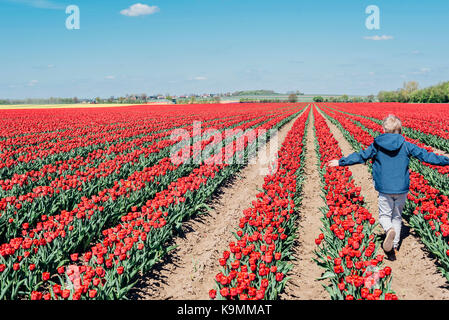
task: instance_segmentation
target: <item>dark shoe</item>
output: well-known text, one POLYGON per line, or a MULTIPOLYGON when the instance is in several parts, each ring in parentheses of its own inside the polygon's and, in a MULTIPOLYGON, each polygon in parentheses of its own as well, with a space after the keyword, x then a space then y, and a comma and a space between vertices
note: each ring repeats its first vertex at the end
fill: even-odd
POLYGON ((396 259, 398 256, 399 251, 398 250, 397 248, 392 249, 394 250, 394 255, 396 259))
POLYGON ((395 261, 397 259, 396 254, 397 251, 395 250, 391 250, 391 251, 386 253, 386 259, 390 261, 395 261))
POLYGON ((394 229, 392 228, 390 228, 387 232, 385 239, 383 243, 383 248, 386 253, 388 253, 392 251, 393 247, 393 242, 396 234, 394 229))

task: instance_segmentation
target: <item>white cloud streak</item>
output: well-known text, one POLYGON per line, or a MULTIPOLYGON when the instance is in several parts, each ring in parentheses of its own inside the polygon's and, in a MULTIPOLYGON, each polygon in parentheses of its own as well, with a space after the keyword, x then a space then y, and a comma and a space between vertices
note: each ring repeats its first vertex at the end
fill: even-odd
POLYGON ((26 5, 29 6, 42 9, 63 10, 66 8, 64 5, 59 4, 52 1, 44 0, 6 0, 9 2, 26 5))
POLYGON ((377 35, 373 36, 365 36, 364 39, 367 40, 379 41, 390 40, 394 39, 394 37, 392 36, 386 35, 378 36, 380 35, 377 35))
POLYGON ((432 70, 429 68, 422 68, 418 71, 412 72, 412 74, 419 75, 426 74, 430 72, 432 70))

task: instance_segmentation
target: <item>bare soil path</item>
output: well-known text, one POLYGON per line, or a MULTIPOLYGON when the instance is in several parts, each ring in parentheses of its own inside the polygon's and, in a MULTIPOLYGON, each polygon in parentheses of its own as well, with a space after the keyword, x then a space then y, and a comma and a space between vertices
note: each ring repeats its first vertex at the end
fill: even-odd
MULTIPOLYGON (((257 162, 257 164, 250 164, 243 168, 237 176, 220 189, 219 195, 211 201, 212 210, 206 214, 195 218, 183 223, 183 229, 184 235, 175 237, 172 244, 177 246, 162 262, 155 266, 151 272, 145 275, 131 291, 129 295, 131 299, 149 299, 200 300, 209 299, 208 293, 210 289, 216 289, 214 278, 221 268, 218 261, 224 250, 228 250, 229 241, 235 241, 231 232, 237 229, 243 210, 251 206, 251 202, 256 199, 256 195, 263 184, 265 174, 261 174, 267 166, 257 162)), ((271 147, 276 153, 297 118, 295 118, 280 129, 276 136, 272 138, 260 152, 268 156, 271 147)))
POLYGON ((321 197, 320 177, 317 168, 318 161, 315 149, 313 127, 314 125, 310 118, 307 130, 306 157, 305 167, 305 180, 303 190, 303 199, 301 204, 299 213, 297 237, 294 252, 293 268, 287 276, 291 278, 287 283, 285 289, 279 298, 287 300, 330 300, 329 295, 323 287, 326 281, 316 281, 322 274, 322 269, 311 259, 315 257, 314 251, 316 248, 315 240, 321 232, 322 223, 320 219, 322 215, 319 208, 324 206, 325 204, 321 197))
MULTIPOLYGON (((435 263, 435 259, 431 257, 419 237, 404 220, 401 237, 402 241, 396 261, 391 261, 385 260, 385 264, 391 267, 393 276, 392 283, 392 288, 396 293, 399 299, 440 300, 449 300, 449 285, 446 279, 438 270, 435 263)), ((378 194, 374 187, 372 177, 366 165, 355 165, 350 167, 356 184, 362 188, 362 193, 365 198, 370 211, 377 219, 378 215, 377 198, 378 194)), ((338 128, 326 118, 326 121, 335 138, 338 142, 344 156, 351 154, 354 150, 338 128)))

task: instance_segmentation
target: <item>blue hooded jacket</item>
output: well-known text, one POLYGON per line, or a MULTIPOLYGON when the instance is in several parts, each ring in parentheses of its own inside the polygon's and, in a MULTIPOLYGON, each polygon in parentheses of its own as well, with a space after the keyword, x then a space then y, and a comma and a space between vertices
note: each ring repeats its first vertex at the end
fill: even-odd
POLYGON ((430 164, 442 166, 449 165, 449 158, 444 156, 439 156, 415 145, 405 141, 404 137, 400 134, 387 133, 378 136, 370 146, 366 149, 342 158, 338 161, 340 166, 346 166, 364 163, 369 159, 373 159, 373 177, 375 185, 375 189, 379 192, 387 194, 399 194, 408 193, 410 185, 409 168, 410 155, 422 161, 430 164))

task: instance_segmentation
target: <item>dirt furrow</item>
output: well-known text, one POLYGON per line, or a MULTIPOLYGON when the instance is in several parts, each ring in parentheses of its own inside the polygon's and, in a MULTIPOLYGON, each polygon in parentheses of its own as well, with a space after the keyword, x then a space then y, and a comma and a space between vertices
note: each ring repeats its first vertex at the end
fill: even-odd
POLYGON ((320 277, 322 273, 322 269, 311 259, 315 257, 314 250, 316 248, 315 239, 319 235, 322 224, 320 220, 322 214, 319 209, 325 205, 321 197, 320 177, 317 168, 318 161, 315 150, 313 126, 313 121, 309 121, 307 130, 305 172, 305 180, 303 190, 303 198, 299 212, 297 238, 294 251, 295 262, 293 261, 293 268, 288 275, 290 278, 286 285, 284 293, 281 294, 280 298, 286 300, 329 300, 329 295, 323 287, 324 281, 315 280, 320 277))
MULTIPOLYGON (((219 193, 212 201, 212 210, 206 214, 187 221, 183 225, 184 235, 175 237, 172 244, 178 246, 171 253, 148 274, 142 278, 130 294, 130 299, 150 299, 198 300, 209 299, 208 291, 215 288, 215 276, 221 268, 218 261, 224 250, 228 250, 229 241, 235 241, 231 232, 237 229, 243 210, 251 206, 251 202, 256 199, 256 195, 264 183, 266 165, 257 160, 257 164, 250 164, 241 170, 239 174, 220 189, 219 193)), ((270 150, 278 151, 287 134, 294 124, 295 118, 281 128, 275 136, 258 153, 268 155, 270 150)))
MULTIPOLYGON (((449 285, 446 279, 438 270, 435 263, 436 259, 432 258, 419 238, 419 237, 404 220, 401 236, 402 242, 400 246, 396 261, 385 260, 385 264, 391 267, 393 271, 392 288, 396 293, 399 299, 436 300, 449 299, 449 285)), ((356 184, 362 188, 362 193, 368 205, 370 211, 378 219, 378 193, 374 188, 372 176, 365 165, 355 165, 350 167, 356 184)), ((326 118, 326 121, 333 135, 338 142, 344 156, 351 154, 354 150, 338 128, 326 118)))

